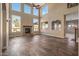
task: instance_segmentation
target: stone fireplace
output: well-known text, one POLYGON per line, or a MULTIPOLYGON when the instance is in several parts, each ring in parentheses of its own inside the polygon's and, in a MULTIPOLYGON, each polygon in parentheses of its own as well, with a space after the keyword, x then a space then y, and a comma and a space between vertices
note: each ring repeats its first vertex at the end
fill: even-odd
POLYGON ((31 34, 32 30, 32 26, 23 26, 23 33, 26 34, 31 34))

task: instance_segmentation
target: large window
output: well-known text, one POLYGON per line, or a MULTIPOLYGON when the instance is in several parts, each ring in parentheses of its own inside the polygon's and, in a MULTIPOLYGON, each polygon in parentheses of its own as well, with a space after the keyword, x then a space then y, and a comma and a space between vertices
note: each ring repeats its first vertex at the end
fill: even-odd
POLYGON ((43 22, 42 25, 42 29, 48 29, 48 22, 43 22))
POLYGON ((48 12, 48 5, 46 3, 46 5, 42 7, 42 15, 46 15, 48 12))
POLYGON ((52 24, 52 30, 58 30, 56 31, 61 30, 61 21, 59 20, 54 20, 56 21, 52 21, 51 26, 52 24))
POLYGON ((12 15, 12 32, 20 32, 21 30, 21 17, 20 16, 12 15))
POLYGON ((20 3, 13 3, 11 4, 12 6, 12 10, 16 11, 20 11, 21 9, 20 3))
POLYGON ((31 7, 29 5, 25 4, 24 5, 24 13, 31 14, 31 7))
POLYGON ((34 31, 39 31, 38 27, 39 29, 39 25, 38 24, 34 24, 36 25, 33 25, 34 29, 34 31))
POLYGON ((37 8, 35 6, 33 9, 33 15, 38 16, 38 12, 39 12, 37 8))
POLYGON ((38 19, 35 19, 34 17, 33 22, 33 30, 35 31, 39 31, 39 23, 38 19))

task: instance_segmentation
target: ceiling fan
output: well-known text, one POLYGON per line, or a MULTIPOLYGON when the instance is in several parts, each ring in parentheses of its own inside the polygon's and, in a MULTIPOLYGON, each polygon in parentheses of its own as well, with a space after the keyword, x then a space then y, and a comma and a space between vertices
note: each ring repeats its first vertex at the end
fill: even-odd
POLYGON ((33 3, 32 4, 31 3, 32 7, 36 7, 38 10, 41 6, 39 4, 37 5, 33 3))

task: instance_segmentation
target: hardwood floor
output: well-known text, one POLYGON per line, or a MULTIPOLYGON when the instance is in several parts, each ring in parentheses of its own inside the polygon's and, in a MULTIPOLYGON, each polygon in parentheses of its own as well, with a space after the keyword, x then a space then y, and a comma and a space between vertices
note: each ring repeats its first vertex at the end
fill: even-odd
POLYGON ((10 56, 77 56, 78 54, 78 46, 77 48, 78 45, 73 41, 67 39, 63 39, 55 38, 50 36, 40 35, 36 35, 32 36, 25 36, 19 37, 11 38, 9 43, 9 47, 3 54, 3 55, 10 56))

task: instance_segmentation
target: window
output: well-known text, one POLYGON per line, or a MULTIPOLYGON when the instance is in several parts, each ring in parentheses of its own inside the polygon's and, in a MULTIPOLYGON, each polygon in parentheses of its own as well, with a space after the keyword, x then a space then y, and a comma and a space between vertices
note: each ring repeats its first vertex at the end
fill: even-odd
POLYGON ((35 6, 33 9, 33 15, 38 16, 38 12, 39 12, 37 8, 35 6))
POLYGON ((20 32, 21 30, 21 17, 19 16, 12 15, 12 32, 20 32))
POLYGON ((35 31, 39 31, 39 23, 38 19, 33 19, 33 30, 35 31))
POLYGON ((34 25, 34 31, 39 31, 38 27, 39 29, 39 26, 37 25, 38 24, 34 25))
POLYGON ((42 25, 42 29, 47 29, 48 27, 48 22, 43 22, 42 25))
POLYGON ((39 20, 34 18, 33 20, 33 24, 38 24, 39 21, 37 21, 39 20))
POLYGON ((12 3, 12 10, 16 11, 20 11, 20 4, 18 3, 12 3))
POLYGON ((31 14, 31 7, 29 5, 25 4, 24 5, 24 13, 31 14))
POLYGON ((48 7, 47 3, 44 7, 43 5, 42 11, 42 15, 44 15, 48 13, 48 7))

